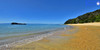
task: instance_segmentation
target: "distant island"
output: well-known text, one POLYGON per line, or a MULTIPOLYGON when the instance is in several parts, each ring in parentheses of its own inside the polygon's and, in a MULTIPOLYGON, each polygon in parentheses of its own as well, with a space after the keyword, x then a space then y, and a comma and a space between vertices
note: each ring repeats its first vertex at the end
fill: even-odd
POLYGON ((83 15, 79 16, 76 18, 67 20, 64 24, 72 24, 81 23, 85 23, 96 22, 100 22, 100 9, 93 12, 90 12, 83 15))
POLYGON ((26 23, 20 23, 12 22, 11 25, 26 25, 26 23))

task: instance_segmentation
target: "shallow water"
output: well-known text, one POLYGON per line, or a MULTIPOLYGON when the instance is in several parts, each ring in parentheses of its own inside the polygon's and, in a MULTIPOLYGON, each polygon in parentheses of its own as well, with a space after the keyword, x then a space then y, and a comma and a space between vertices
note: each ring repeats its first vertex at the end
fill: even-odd
POLYGON ((0 46, 6 47, 6 45, 9 46, 13 46, 14 44, 18 45, 16 44, 23 43, 21 44, 26 43, 39 40, 43 38, 44 37, 46 37, 53 34, 54 31, 62 30, 66 29, 70 29, 72 27, 65 25, 51 24, 35 24, 21 25, 16 25, 4 24, 0 24, 0 29, 1 27, 0 32, 0 46))
POLYGON ((52 30, 53 30, 66 27, 65 25, 61 25, 53 24, 34 24, 20 25, 16 25, 4 24, 0 24, 0 37, 5 37, 19 35, 28 34, 42 32, 52 30))

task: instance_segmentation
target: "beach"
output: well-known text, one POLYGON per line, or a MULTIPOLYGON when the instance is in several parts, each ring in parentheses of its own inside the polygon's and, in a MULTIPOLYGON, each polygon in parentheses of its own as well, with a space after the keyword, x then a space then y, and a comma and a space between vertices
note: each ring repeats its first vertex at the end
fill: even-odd
POLYGON ((13 47, 17 45, 21 45, 19 46, 26 44, 36 41, 43 39, 45 37, 51 36, 53 33, 54 32, 59 31, 63 30, 62 31, 66 29, 70 29, 71 27, 67 25, 52 24, 34 24, 20 25, 12 25, 8 23, 9 24, 0 24, 0 29, 1 27, 0 32, 0 50, 7 50, 7 48, 13 47))
POLYGON ((79 26, 77 25, 81 26, 83 25, 84 26, 100 26, 100 22, 95 22, 93 23, 87 23, 79 24, 81 23, 77 24, 68 24, 66 25, 70 25, 79 26))
POLYGON ((74 28, 69 30, 55 32, 52 36, 46 37, 45 37, 41 40, 27 44, 20 46, 19 45, 11 48, 9 49, 14 50, 18 50, 16 49, 22 50, 26 50, 24 49, 29 50, 100 50, 100 23, 98 23, 98 25, 94 23, 91 23, 87 24, 67 24, 73 26, 74 26, 74 28))

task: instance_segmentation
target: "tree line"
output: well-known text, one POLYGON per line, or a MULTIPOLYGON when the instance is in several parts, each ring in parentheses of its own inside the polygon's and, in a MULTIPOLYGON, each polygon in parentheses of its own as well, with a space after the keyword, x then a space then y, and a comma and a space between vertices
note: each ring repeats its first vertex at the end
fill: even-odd
POLYGON ((90 12, 83 15, 79 16, 76 18, 67 20, 64 24, 72 24, 81 23, 85 23, 96 22, 100 22, 100 9, 93 12, 90 12))

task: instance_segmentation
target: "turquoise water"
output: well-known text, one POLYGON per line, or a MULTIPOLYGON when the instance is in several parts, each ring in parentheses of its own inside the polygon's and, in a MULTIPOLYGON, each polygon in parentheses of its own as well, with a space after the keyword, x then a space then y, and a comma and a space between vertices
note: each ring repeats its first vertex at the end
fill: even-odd
POLYGON ((47 31, 54 30, 62 28, 67 27, 66 25, 62 25, 54 24, 32 24, 22 25, 18 25, 4 24, 0 24, 0 37, 5 37, 18 35, 29 34, 34 33, 43 32, 47 31))
POLYGON ((0 24, 0 48, 3 49, 1 48, 12 47, 13 46, 26 44, 31 42, 40 40, 44 38, 45 37, 47 37, 54 34, 54 32, 59 31, 66 30, 71 28, 73 27, 65 25, 53 24, 32 24, 22 25, 18 25, 4 24, 0 24))

